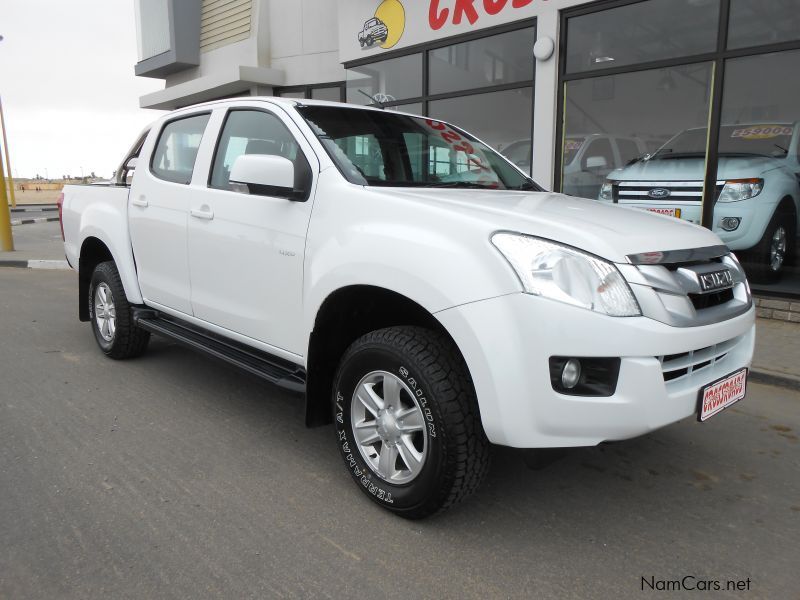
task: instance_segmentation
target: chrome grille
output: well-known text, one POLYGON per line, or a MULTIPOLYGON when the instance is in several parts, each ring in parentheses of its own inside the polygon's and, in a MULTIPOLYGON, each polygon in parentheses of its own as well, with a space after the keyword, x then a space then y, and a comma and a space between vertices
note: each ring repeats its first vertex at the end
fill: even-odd
MULTIPOLYGON (((693 201, 698 202, 702 201, 703 181, 615 181, 612 185, 613 199, 618 202, 633 201, 668 202, 686 202, 693 201), (662 197, 654 197, 649 195, 650 191, 658 189, 666 190, 670 193, 662 197)), ((718 180, 716 193, 719 194, 725 182, 718 180)))
POLYGON ((725 246, 715 246, 706 248, 660 252, 652 252, 627 256, 629 264, 617 265, 629 284, 642 310, 643 315, 672 326, 681 327, 700 326, 727 320, 743 314, 751 308, 752 302, 744 271, 725 246), (728 271, 730 284, 720 288, 705 290, 701 284, 701 278, 722 271, 728 271))

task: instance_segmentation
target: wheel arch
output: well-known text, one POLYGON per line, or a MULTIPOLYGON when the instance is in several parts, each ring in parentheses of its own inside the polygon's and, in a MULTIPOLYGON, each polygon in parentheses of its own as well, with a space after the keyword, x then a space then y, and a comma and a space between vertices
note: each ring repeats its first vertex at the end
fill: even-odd
POLYGON ((89 236, 82 242, 79 254, 78 274, 79 278, 79 319, 82 321, 90 321, 90 315, 89 306, 86 300, 93 272, 99 263, 109 261, 113 261, 114 258, 109 248, 103 241, 98 238, 93 236, 89 236))
POLYGON ((309 339, 307 356, 306 425, 310 427, 327 424, 332 421, 332 406, 331 389, 340 358, 354 341, 368 332, 387 327, 402 325, 420 326, 442 333, 451 341, 468 371, 466 363, 453 337, 434 315, 421 305, 407 296, 389 289, 372 285, 350 285, 335 290, 326 297, 317 312, 309 339))
POLYGON ((795 226, 797 226, 797 219, 800 214, 800 197, 796 198, 792 197, 791 195, 787 194, 780 200, 776 208, 776 212, 786 211, 790 211, 794 213, 795 219, 795 226))

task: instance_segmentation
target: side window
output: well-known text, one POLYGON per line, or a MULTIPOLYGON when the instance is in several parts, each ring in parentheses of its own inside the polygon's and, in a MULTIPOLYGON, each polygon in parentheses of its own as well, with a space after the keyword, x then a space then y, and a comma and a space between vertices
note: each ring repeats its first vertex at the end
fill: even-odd
POLYGON ((156 177, 173 183, 190 184, 197 154, 210 114, 201 114, 169 122, 162 130, 151 161, 151 170, 156 177))
POLYGON ((309 164, 291 133, 277 116, 263 111, 247 110, 232 110, 227 116, 216 150, 209 183, 209 187, 226 190, 231 190, 229 179, 232 166, 239 156, 249 154, 257 154, 281 156, 292 161, 295 167, 295 189, 305 189, 311 173, 309 164))
POLYGON ((594 170, 607 171, 613 169, 615 161, 611 144, 607 138, 600 138, 591 142, 590 146, 585 151, 582 161, 582 170, 594 170), (601 166, 597 164, 599 158, 605 159, 605 166, 601 166))
POLYGON ((129 187, 132 183, 133 177, 141 150, 150 131, 145 131, 140 137, 134 145, 119 168, 114 174, 116 185, 123 185, 129 187))
POLYGON ((622 163, 622 164, 618 166, 623 166, 627 164, 631 161, 640 157, 641 153, 637 145, 633 140, 618 138, 617 141, 618 149, 622 163))

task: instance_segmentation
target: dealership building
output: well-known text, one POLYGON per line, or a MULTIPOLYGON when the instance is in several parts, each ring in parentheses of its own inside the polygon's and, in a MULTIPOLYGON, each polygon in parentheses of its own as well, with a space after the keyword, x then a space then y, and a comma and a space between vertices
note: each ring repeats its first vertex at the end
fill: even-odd
POLYGON ((800 273, 795 262, 800 177, 800 0, 314 0, 135 0, 139 57, 135 74, 165 80, 164 89, 139 98, 142 108, 171 109, 225 97, 265 95, 371 104, 454 122, 490 144, 547 189, 654 210, 713 228, 739 256, 752 264, 754 287, 763 294, 792 299, 800 295, 800 273))

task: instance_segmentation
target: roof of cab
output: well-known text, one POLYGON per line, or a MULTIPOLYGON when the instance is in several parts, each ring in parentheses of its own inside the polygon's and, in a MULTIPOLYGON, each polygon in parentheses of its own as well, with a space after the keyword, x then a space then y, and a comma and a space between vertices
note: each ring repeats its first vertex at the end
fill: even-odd
MULTIPOLYGON (((191 112, 198 109, 229 105, 244 102, 267 102, 281 105, 294 106, 328 106, 332 107, 382 111, 382 108, 355 104, 324 100, 304 99, 289 98, 265 96, 247 96, 243 97, 238 97, 214 100, 176 109, 168 113, 160 118, 169 117, 174 114, 180 114, 184 112, 191 112)), ((402 114, 414 114, 401 111, 392 111, 402 114)))

